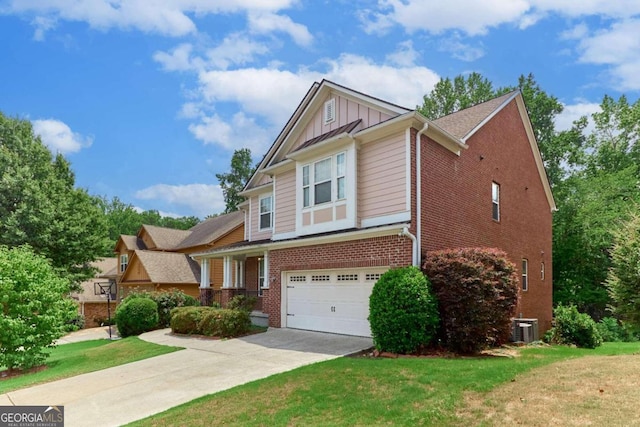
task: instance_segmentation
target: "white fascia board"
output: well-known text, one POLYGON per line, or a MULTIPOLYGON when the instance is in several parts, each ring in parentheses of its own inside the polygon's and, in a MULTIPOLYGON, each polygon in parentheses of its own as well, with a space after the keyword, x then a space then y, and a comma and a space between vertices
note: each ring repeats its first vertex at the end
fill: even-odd
POLYGON ((409 223, 397 224, 374 228, 357 230, 320 236, 313 236, 300 238, 295 240, 279 241, 274 241, 241 247, 225 249, 223 248, 206 252, 195 253, 188 255, 193 259, 216 258, 221 258, 225 256, 240 255, 250 253, 250 254, 272 250, 309 246, 314 245, 334 243, 399 234, 405 228, 410 227, 409 223))
POLYGON ((465 143, 470 138, 497 114, 507 105, 515 98, 520 94, 519 90, 514 91, 513 95, 507 98, 502 104, 495 108, 493 112, 483 120, 476 126, 466 135, 461 139, 465 143))

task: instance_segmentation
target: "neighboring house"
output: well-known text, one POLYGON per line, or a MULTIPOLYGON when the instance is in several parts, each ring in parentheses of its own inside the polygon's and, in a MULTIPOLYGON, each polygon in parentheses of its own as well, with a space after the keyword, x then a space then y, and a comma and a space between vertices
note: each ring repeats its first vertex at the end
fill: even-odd
POLYGON ((87 280, 80 284, 81 291, 71 293, 71 297, 78 301, 78 306, 79 314, 83 315, 85 320, 85 328, 89 328, 101 326, 108 319, 109 309, 113 317, 117 303, 116 300, 115 289, 117 259, 113 257, 109 258, 103 258, 91 264, 98 270, 95 277, 87 280), (109 302, 105 290, 112 289, 110 307, 106 307, 109 302), (106 287, 111 284, 110 288, 106 287))
MULTIPOLYGON (((200 298, 201 268, 197 261, 188 256, 188 252, 208 250, 242 240, 244 236, 244 214, 240 211, 207 219, 188 230, 179 230, 147 225, 143 225, 136 236, 121 235, 114 250, 117 254, 118 264, 117 280, 120 299, 135 289, 151 291, 178 289, 191 296, 200 298)), ((220 289, 222 282, 222 260, 210 266, 207 291, 203 292, 204 303, 209 303, 213 300, 219 300, 220 296, 215 294, 215 289, 220 289)))
POLYGON ((245 241, 225 247, 193 253, 192 257, 201 262, 201 288, 209 284, 208 263, 223 260, 223 299, 240 288, 258 291, 269 325, 365 336, 369 336, 368 301, 374 282, 389 268, 420 264, 427 251, 454 247, 495 247, 503 249, 519 269, 521 298, 517 310, 519 317, 538 319, 541 334, 550 327, 552 312, 552 279, 551 275, 552 215, 555 205, 522 95, 517 91, 431 122, 419 113, 324 80, 313 85, 262 160, 244 189, 245 241))

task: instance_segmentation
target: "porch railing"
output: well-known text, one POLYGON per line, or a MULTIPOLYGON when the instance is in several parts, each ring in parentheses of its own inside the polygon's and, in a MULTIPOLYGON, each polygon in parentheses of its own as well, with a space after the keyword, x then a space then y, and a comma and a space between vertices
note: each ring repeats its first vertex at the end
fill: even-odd
POLYGON ((224 308, 233 297, 240 295, 247 297, 256 297, 257 299, 253 309, 258 311, 262 311, 262 299, 259 295, 257 290, 250 290, 243 288, 228 288, 222 289, 204 288, 200 288, 200 304, 203 306, 212 306, 215 302, 224 308))

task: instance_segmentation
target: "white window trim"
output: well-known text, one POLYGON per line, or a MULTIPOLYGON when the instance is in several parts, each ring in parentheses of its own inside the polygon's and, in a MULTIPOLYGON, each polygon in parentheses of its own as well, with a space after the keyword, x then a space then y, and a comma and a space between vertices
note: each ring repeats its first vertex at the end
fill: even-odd
POLYGON ((522 259, 521 268, 522 268, 521 275, 521 281, 522 291, 528 291, 529 286, 527 285, 529 284, 528 279, 528 260, 525 258, 522 259))
POLYGON ((492 219, 495 221, 500 222, 501 217, 500 200, 500 185, 494 181, 492 184, 492 189, 491 193, 492 201, 492 219), (498 207, 497 208, 497 218, 494 214, 494 206, 498 207))
POLYGON ((274 217, 274 199, 272 194, 267 194, 259 197, 258 204, 258 227, 259 231, 267 231, 273 229, 274 217), (267 199, 268 197, 270 200, 271 210, 267 212, 261 212, 262 206, 262 200, 267 199), (270 217, 270 223, 268 227, 262 227, 262 216, 268 213, 270 217))
POLYGON ((120 273, 122 273, 127 270, 126 269, 128 266, 128 254, 121 254, 120 257, 120 273))
MULTIPOLYGON (((357 203, 356 187, 357 183, 357 153, 355 141, 351 141, 347 146, 343 145, 330 152, 323 151, 322 155, 296 162, 296 219, 295 236, 301 236, 356 227, 357 221, 356 209, 357 203), (328 158, 332 158, 332 178, 331 183, 332 201, 317 205, 303 206, 303 167, 328 158), (316 211, 330 208, 334 210, 342 206, 346 206, 346 217, 342 219, 320 223, 314 223, 313 218, 316 211), (337 155, 345 152, 345 195, 344 199, 337 200, 337 178, 336 171, 337 167, 336 160, 337 155), (303 215, 311 214, 312 220, 310 225, 303 225, 303 215)), ((313 176, 313 166, 309 170, 310 177, 310 188, 314 184, 311 180, 313 176)), ((310 194, 310 203, 313 199, 313 194, 310 194)))

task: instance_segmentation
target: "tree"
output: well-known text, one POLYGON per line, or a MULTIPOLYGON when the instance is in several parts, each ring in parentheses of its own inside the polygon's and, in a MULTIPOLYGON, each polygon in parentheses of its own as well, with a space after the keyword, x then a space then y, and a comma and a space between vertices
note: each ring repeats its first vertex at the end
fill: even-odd
POLYGON ((12 247, 29 244, 37 254, 51 260, 56 271, 76 283, 94 274, 90 263, 104 253, 109 244, 105 220, 98 206, 97 200, 84 190, 74 187, 75 178, 68 162, 60 153, 54 156, 34 133, 30 121, 8 118, 0 113, 0 207, 0 244, 12 247))
POLYGON ((640 331, 640 217, 637 206, 635 212, 614 234, 614 243, 611 255, 612 259, 611 266, 606 281, 608 290, 612 299, 614 312, 636 329, 640 331))
POLYGON ((67 279, 61 278, 45 258, 36 254, 26 246, 10 249, 5 246, 0 246, 0 365, 11 369, 27 369, 42 364, 48 355, 44 350, 53 346, 55 340, 63 336, 65 324, 77 315, 77 307, 69 297, 70 283, 67 279))
POLYGON ((229 213, 238 210, 238 206, 245 198, 239 195, 249 178, 253 175, 254 169, 251 165, 251 151, 247 148, 243 148, 235 151, 231 160, 231 172, 216 175, 222 189, 226 205, 224 213, 229 213))
POLYGON ((193 216, 176 218, 161 216, 157 210, 149 210, 141 212, 137 211, 131 204, 127 204, 121 201, 118 197, 113 197, 109 202, 105 197, 99 199, 100 207, 106 219, 109 238, 111 243, 105 256, 112 254, 114 246, 120 235, 136 235, 143 224, 152 225, 176 229, 185 230, 189 229, 200 222, 198 218, 193 216))
POLYGON ((423 105, 418 107, 418 111, 426 117, 433 120, 438 118, 489 100, 495 97, 496 93, 491 82, 486 78, 482 77, 479 73, 473 72, 466 77, 459 75, 452 80, 449 78, 441 79, 430 93, 423 96, 423 105))

